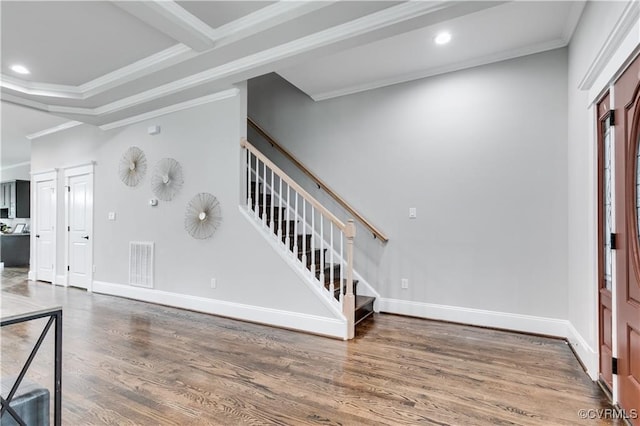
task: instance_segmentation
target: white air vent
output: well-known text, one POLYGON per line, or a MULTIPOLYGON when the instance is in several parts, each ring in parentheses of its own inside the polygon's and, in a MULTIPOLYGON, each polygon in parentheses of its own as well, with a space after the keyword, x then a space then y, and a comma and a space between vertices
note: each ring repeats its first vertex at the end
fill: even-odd
POLYGON ((135 286, 150 288, 153 288, 154 242, 130 242, 129 249, 129 284, 135 286))

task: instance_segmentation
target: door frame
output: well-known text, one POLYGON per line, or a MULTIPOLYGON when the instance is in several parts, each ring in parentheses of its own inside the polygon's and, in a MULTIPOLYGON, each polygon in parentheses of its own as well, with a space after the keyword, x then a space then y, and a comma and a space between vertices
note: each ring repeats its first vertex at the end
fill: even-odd
MULTIPOLYGON (((70 182, 70 178, 83 175, 89 175, 89 184, 91 188, 92 203, 93 205, 94 191, 94 170, 95 162, 73 166, 65 167, 64 172, 64 188, 65 198, 64 203, 65 229, 69 230, 70 222, 70 210, 69 206, 70 200, 69 194, 70 182)), ((87 287, 87 292, 92 292, 93 278, 93 231, 94 209, 92 205, 88 226, 91 237, 89 244, 89 256, 88 260, 90 267, 89 273, 90 277, 87 287)), ((69 265, 70 257, 70 243, 69 232, 65 232, 65 265, 69 265)), ((64 286, 69 286, 69 272, 65 268, 64 273, 64 286)))
POLYGON ((28 273, 28 279, 32 281, 36 281, 38 267, 36 239, 34 231, 37 231, 37 214, 39 202, 37 194, 38 183, 49 181, 53 182, 54 191, 52 211, 52 221, 54 224, 53 246, 52 250, 53 270, 52 285, 59 284, 57 277, 57 242, 58 238, 57 233, 57 216, 58 182, 58 169, 53 169, 31 173, 31 198, 33 202, 31 204, 30 251, 30 269, 28 273))

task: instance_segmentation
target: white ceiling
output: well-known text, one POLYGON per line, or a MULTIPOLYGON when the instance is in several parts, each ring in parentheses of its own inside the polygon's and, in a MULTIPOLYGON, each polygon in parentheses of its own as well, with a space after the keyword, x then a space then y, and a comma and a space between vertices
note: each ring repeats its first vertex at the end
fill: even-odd
POLYGON ((584 5, 584 1, 515 2, 487 1, 342 1, 50 1, 0 1, 2 118, 2 166, 28 160, 8 152, 21 152, 7 146, 14 143, 25 143, 25 132, 34 133, 70 120, 102 126, 169 105, 226 90, 236 83, 270 72, 278 72, 316 100, 567 45, 584 5), (431 42, 436 32, 445 29, 452 32, 453 40, 448 46, 436 47, 431 42), (32 70, 29 76, 19 76, 9 69, 17 62, 32 70), (20 127, 15 115, 29 115, 29 128, 20 127), (30 111, 14 105, 29 106, 30 111))

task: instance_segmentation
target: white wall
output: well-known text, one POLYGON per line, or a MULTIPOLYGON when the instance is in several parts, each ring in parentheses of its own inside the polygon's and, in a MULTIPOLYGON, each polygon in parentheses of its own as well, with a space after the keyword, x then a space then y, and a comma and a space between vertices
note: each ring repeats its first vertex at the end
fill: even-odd
MULTIPOLYGON (((305 328, 301 323, 306 318, 335 321, 335 315, 323 305, 239 211, 240 137, 245 133, 246 89, 237 96, 108 131, 84 125, 36 140, 32 143, 32 169, 36 171, 73 166, 95 161, 95 196, 94 223, 95 277, 94 290, 171 304, 173 300, 183 301, 186 307, 242 318, 267 322, 270 313, 292 319, 292 324, 271 322, 293 328, 305 328), (186 203, 199 192, 210 192, 220 200, 222 211, 222 223, 212 238, 198 241, 187 234, 183 226, 186 203), (185 185, 175 199, 152 208, 147 204, 152 195, 150 177, 155 164, 163 157, 174 157, 183 166, 185 185), (155 294, 128 287, 128 241, 155 241, 155 294), (140 186, 132 188, 121 183, 117 175, 118 161, 127 148, 136 145, 146 153, 149 171, 140 186), (161 125, 161 134, 154 136, 147 135, 149 125, 161 125), (116 221, 107 221, 109 212, 116 212, 116 221), (217 289, 210 288, 210 279, 217 278, 217 289)), ((65 270, 63 198, 59 197, 58 222, 58 274, 65 270)), ((61 176, 58 193, 63 194, 63 180, 61 176)))
MULTIPOLYGON (((275 74, 265 76, 249 81, 249 115, 391 238, 385 246, 359 228, 356 268, 383 296, 383 310, 553 334, 564 335, 568 315, 567 264, 567 49, 557 50, 316 103, 275 74), (408 219, 409 207, 417 207, 418 219, 408 219), (409 289, 401 290, 401 278, 409 278, 409 289)), ((273 151, 261 143, 265 153, 273 157, 273 151)))
MULTIPOLYGON (((570 341, 585 364, 593 378, 597 378, 598 369, 597 278, 597 185, 597 163, 594 114, 592 107, 593 91, 601 91, 607 87, 602 82, 588 90, 581 90, 579 86, 627 6, 628 2, 588 2, 570 44, 569 52, 568 157, 568 313, 570 322, 575 329, 570 341)), ((611 70, 605 70, 602 77, 610 81, 614 76, 611 70)))

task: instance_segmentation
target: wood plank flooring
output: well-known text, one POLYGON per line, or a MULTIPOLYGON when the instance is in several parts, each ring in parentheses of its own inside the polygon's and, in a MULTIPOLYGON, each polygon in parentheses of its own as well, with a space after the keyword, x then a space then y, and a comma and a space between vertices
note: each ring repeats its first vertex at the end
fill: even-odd
MULTIPOLYGON (((581 409, 611 408, 601 390, 588 378, 564 341, 378 313, 361 327, 351 343, 103 295, 26 281, 26 271, 7 267, 2 273, 2 291, 63 305, 64 342, 63 347, 63 425, 207 425, 266 424, 379 425, 420 424, 451 425, 542 425, 623 424, 602 420, 581 420, 577 412, 581 409)), ((1 375, 16 375, 44 323, 8 326, 1 329, 1 375)), ((52 338, 48 338, 28 377, 47 385, 52 386, 52 338)))

